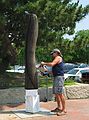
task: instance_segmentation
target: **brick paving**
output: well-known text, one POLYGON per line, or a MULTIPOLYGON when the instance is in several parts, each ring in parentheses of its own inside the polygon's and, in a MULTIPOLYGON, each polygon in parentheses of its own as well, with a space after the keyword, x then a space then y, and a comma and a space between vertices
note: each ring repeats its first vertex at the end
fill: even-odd
MULTIPOLYGON (((14 105, 4 105, 0 106, 0 120, 89 120, 89 99, 76 99, 72 100, 74 99, 70 100, 71 99, 67 100, 66 101, 67 114, 66 115, 62 114, 60 116, 54 115, 48 115, 44 114, 43 116, 39 116, 31 117, 30 116, 25 118, 21 118, 19 117, 11 111, 25 109, 25 104, 23 103, 24 104, 14 105)), ((52 101, 48 101, 50 102, 40 102, 40 106, 43 108, 50 110, 55 108, 56 106, 56 102, 52 101)))

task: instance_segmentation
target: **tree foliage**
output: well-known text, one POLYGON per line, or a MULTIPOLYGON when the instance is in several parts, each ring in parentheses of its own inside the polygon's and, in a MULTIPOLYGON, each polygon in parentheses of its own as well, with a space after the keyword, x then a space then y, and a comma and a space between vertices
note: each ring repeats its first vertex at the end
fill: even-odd
MULTIPOLYGON (((75 3, 70 2, 73 0, 7 0, 0 0, 0 48, 2 49, 0 52, 0 66, 2 62, 3 63, 2 66, 5 66, 3 60, 6 64, 6 61, 8 56, 8 61, 4 70, 7 68, 10 62, 11 64, 10 57, 15 59, 13 59, 13 64, 17 63, 16 62, 15 58, 17 58, 17 54, 20 47, 24 47, 25 45, 25 36, 27 24, 27 19, 26 14, 29 13, 33 13, 37 15, 38 16, 39 26, 39 33, 37 45, 37 53, 41 52, 40 50, 43 49, 44 55, 46 55, 48 50, 50 51, 53 47, 60 47, 66 55, 66 52, 62 49, 63 43, 63 37, 62 36, 67 33, 68 34, 73 34, 76 26, 76 22, 78 22, 86 16, 89 12, 89 5, 83 8, 81 4, 79 7, 79 1, 75 3), (7 51, 4 50, 3 46, 7 46, 7 43, 9 43, 9 47, 5 50, 7 51), (12 45, 13 43, 14 45, 14 46, 12 45), (3 56, 4 54, 4 58, 3 56)), ((66 56, 66 60, 70 59, 72 60, 71 54, 73 53, 71 51, 69 56, 66 56)), ((71 43, 67 41, 68 46, 71 43)), ((64 47, 67 47, 66 43, 65 45, 64 43, 64 47)), ((48 55, 47 60, 49 57, 48 55)), ((40 55, 41 56, 42 52, 40 55)))
POLYGON ((77 32, 73 42, 74 44, 74 51, 75 49, 74 54, 75 58, 74 56, 74 61, 80 62, 83 61, 81 62, 86 62, 87 64, 89 57, 88 53, 89 55, 89 30, 82 30, 78 32, 77 32))

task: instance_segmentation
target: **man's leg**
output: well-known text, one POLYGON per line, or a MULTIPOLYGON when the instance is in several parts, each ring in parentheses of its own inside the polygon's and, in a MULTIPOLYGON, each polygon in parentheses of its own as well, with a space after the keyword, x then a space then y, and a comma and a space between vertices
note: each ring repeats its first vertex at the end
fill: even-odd
POLYGON ((62 109, 61 110, 65 112, 66 112, 65 103, 65 99, 64 94, 59 94, 59 97, 61 101, 62 107, 62 109))
POLYGON ((55 94, 55 100, 57 103, 57 107, 54 109, 50 111, 52 112, 56 112, 60 111, 60 98, 58 94, 55 94))
POLYGON ((57 105, 59 107, 57 107, 59 110, 61 105, 60 104, 60 98, 58 94, 55 94, 57 105))

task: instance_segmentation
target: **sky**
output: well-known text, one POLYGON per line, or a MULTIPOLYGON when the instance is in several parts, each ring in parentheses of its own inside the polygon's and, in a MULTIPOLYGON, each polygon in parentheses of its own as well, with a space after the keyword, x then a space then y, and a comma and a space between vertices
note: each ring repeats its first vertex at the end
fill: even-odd
MULTIPOLYGON (((89 14, 79 22, 77 23, 76 24, 75 32, 77 32, 81 30, 85 30, 89 29, 89 14)), ((79 0, 79 4, 83 4, 81 5, 84 7, 89 4, 89 0, 79 0)), ((74 39, 72 38, 76 35, 70 35, 72 36, 66 35, 63 37, 65 38, 74 39)), ((78 0, 73 0, 71 1, 76 2, 78 0)))

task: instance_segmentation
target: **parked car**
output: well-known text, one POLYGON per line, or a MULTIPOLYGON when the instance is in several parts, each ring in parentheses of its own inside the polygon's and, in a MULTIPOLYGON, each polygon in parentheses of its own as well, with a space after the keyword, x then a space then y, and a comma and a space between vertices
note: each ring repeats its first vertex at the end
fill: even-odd
MULTIPOLYGON (((9 70, 6 70, 6 72, 10 72, 19 73, 25 73, 25 66, 22 66, 16 65, 14 66, 13 67, 13 68, 9 70)), ((36 64, 36 68, 37 70, 39 66, 40 66, 40 64, 36 64)), ((40 71, 38 70, 38 71, 40 75, 40 71)))
POLYGON ((85 67, 87 68, 74 68, 68 72, 64 74, 64 76, 65 80, 71 77, 74 78, 75 81, 80 82, 81 82, 82 74, 83 73, 84 73, 88 72, 89 74, 89 67, 85 67))
POLYGON ((73 63, 64 63, 64 73, 66 73, 74 68, 78 68, 78 65, 73 63))
POLYGON ((6 72, 10 72, 17 73, 24 73, 25 71, 25 66, 19 66, 18 68, 14 69, 15 68, 8 70, 6 70, 6 72))
POLYGON ((79 66, 79 68, 82 68, 89 67, 89 64, 81 63, 79 66))

